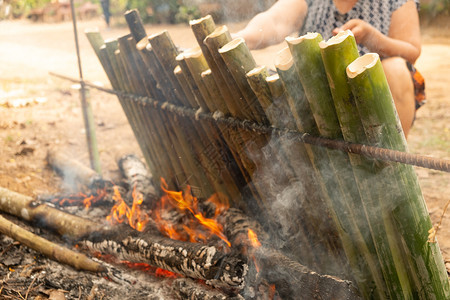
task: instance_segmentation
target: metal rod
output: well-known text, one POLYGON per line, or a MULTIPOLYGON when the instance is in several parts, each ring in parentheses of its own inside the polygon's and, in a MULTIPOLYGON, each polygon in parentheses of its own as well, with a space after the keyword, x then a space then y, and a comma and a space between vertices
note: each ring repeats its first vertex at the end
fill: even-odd
POLYGON ((91 106, 88 97, 86 93, 86 86, 83 77, 81 59, 78 39, 76 17, 74 6, 74 1, 72 0, 70 1, 71 7, 72 19, 74 35, 77 58, 79 72, 80 94, 82 110, 86 134, 88 150, 90 159, 90 164, 92 169, 94 169, 97 173, 101 174, 101 168, 96 137, 95 130, 94 120, 91 106))
MULTIPOLYGON (((366 157, 383 161, 396 162, 450 173, 450 160, 431 157, 382 148, 337 140, 333 140, 309 135, 309 134, 291 130, 271 127, 247 120, 240 120, 228 117, 218 117, 210 113, 199 113, 192 109, 187 108, 167 103, 160 103, 150 98, 128 94, 99 86, 89 82, 85 82, 85 85, 98 90, 130 99, 137 102, 148 105, 153 108, 162 110, 197 120, 204 120, 224 124, 233 128, 240 128, 260 134, 264 134, 271 133, 279 136, 283 135, 287 135, 298 138, 301 142, 341 151, 349 153, 362 155, 366 157)), ((62 75, 50 72, 50 75, 74 82, 79 82, 79 80, 62 75)))

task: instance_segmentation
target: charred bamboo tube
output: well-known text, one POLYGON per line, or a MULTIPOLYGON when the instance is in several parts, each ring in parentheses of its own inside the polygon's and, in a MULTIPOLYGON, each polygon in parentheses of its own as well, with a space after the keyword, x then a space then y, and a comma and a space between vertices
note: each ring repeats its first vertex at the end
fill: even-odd
MULTIPOLYGON (((227 106, 229 110, 232 115, 241 119, 251 119, 251 115, 250 112, 241 109, 241 104, 244 100, 244 97, 240 91, 240 90, 233 78, 230 71, 227 67, 225 62, 219 52, 219 49, 231 41, 232 39, 227 27, 226 26, 222 26, 217 28, 210 34, 204 39, 204 43, 208 48, 211 55, 214 61, 217 66, 222 77, 231 94, 230 98, 225 97, 227 106)), ((218 85, 222 85, 224 83, 218 83, 218 85)), ((214 72, 215 75, 218 72, 214 72)))
MULTIPOLYGON (((117 73, 116 75, 114 67, 117 66, 109 59, 113 57, 112 55, 117 48, 117 41, 109 41, 108 43, 104 43, 103 39, 98 31, 92 31, 85 32, 91 45, 98 57, 114 89, 121 90, 120 81, 117 73)), ((119 97, 119 101, 129 121, 134 133, 137 134, 137 123, 133 119, 129 117, 132 113, 132 112, 128 105, 119 97)), ((138 139, 138 143, 141 149, 145 149, 144 148, 143 142, 138 139)), ((156 177, 159 173, 155 169, 155 168, 150 165, 155 173, 156 177)))
POLYGON ((2 216, 0 216, 0 232, 18 241, 24 245, 35 250, 51 259, 71 266, 78 270, 88 271, 97 273, 100 272, 106 272, 107 270, 104 266, 92 260, 85 255, 71 250, 49 241, 22 228, 8 220, 2 216))
MULTIPOLYGON (((203 123, 195 124, 198 132, 203 132, 211 142, 210 145, 215 154, 223 157, 217 157, 213 160, 219 165, 220 173, 210 174, 214 177, 221 177, 225 185, 225 189, 219 185, 217 187, 223 194, 228 195, 232 200, 237 199, 240 195, 240 190, 243 185, 243 178, 238 178, 240 171, 235 167, 234 159, 232 158, 224 141, 219 137, 223 135, 215 125, 203 123), (229 159, 225 159, 225 157, 229 157, 229 159), (227 162, 231 160, 231 164, 227 162)), ((177 58, 178 62, 185 67, 185 73, 190 79, 190 86, 195 85, 200 93, 203 101, 199 101, 201 111, 208 112, 215 109, 211 102, 211 98, 201 79, 201 73, 208 67, 200 50, 192 52, 200 54, 196 56, 185 54, 182 59, 179 54, 177 58)), ((210 154, 211 158, 215 156, 213 153, 210 154)), ((199 105, 192 107, 196 109, 199 105)))
MULTIPOLYGON (((205 193, 200 195, 206 197, 213 191, 208 187, 208 182, 203 171, 195 160, 195 157, 189 144, 186 139, 186 134, 181 131, 183 126, 180 121, 172 116, 168 115, 170 122, 169 124, 175 135, 171 142, 173 147, 177 155, 178 160, 183 170, 182 174, 177 174, 182 184, 189 184, 195 188, 197 196, 200 196, 199 192, 205 193), (193 174, 193 176, 188 176, 188 174, 193 174), (189 181, 186 180, 191 177, 189 181)), ((128 72, 130 88, 130 92, 133 93, 133 90, 137 90, 140 84, 137 78, 133 77, 138 69, 130 70, 128 72)), ((125 71, 128 66, 122 59, 122 70, 125 71)), ((136 69, 143 66, 135 65, 136 69)))
MULTIPOLYGON (((208 175, 217 174, 217 170, 214 169, 217 164, 222 165, 222 161, 217 161, 218 157, 209 157, 208 152, 211 147, 221 138, 218 136, 208 136, 208 132, 204 132, 201 127, 196 127, 191 125, 185 128, 189 136, 196 137, 193 144, 194 150, 202 161, 205 169, 208 175)), ((172 41, 166 31, 149 37, 149 41, 155 50, 155 54, 163 67, 166 71, 169 67, 177 65, 176 56, 177 58, 177 51, 174 46, 172 41), (166 48, 172 48, 169 50, 166 48)), ((216 186, 218 192, 222 192, 226 189, 221 185, 224 183, 217 182, 217 176, 210 176, 211 183, 216 186)), ((172 73, 171 77, 175 78, 172 68, 172 73)), ((186 119, 187 125, 191 120, 186 119)), ((185 101, 180 103, 188 105, 185 101)), ((174 78, 169 81, 173 82, 174 78)))
MULTIPOLYGON (((236 99, 240 99, 242 97, 237 90, 233 91, 227 83, 227 79, 224 76, 222 72, 220 62, 217 62, 215 58, 215 54, 221 56, 217 53, 212 53, 210 48, 204 42, 207 36, 214 32, 216 28, 214 21, 210 15, 206 16, 206 17, 195 20, 190 21, 190 25, 208 65, 211 70, 212 75, 221 94, 226 103, 235 103, 236 99)), ((231 110, 236 114, 236 110, 235 112, 232 108, 231 110)), ((230 105, 233 107, 235 105, 230 105)), ((217 48, 215 51, 217 52, 217 48)))
POLYGON ((30 197, 0 187, 0 210, 7 213, 31 222, 39 223, 41 226, 49 228, 55 231, 59 234, 76 240, 95 230, 99 230, 100 225, 85 219, 60 211, 57 209, 46 205, 30 197))
MULTIPOLYGON (((413 293, 422 298, 450 299, 450 286, 441 252, 437 243, 428 243, 427 238, 428 231, 432 226, 415 172, 411 166, 398 164, 389 165, 390 180, 397 181, 401 195, 396 202, 390 204, 389 211, 395 222, 395 229, 400 233, 401 239, 396 241, 406 248, 407 255, 411 257, 411 264, 407 273, 413 272, 417 277, 413 293)), ((368 54, 357 59, 348 66, 346 70, 349 84, 361 117, 365 132, 369 139, 369 143, 382 147, 402 151, 407 151, 407 143, 402 133, 400 124, 382 65, 377 54, 368 54)))
MULTIPOLYGON (((358 260, 356 265, 351 266, 357 276, 355 276, 363 295, 370 298, 375 290, 380 298, 384 297, 386 290, 382 271, 378 264, 375 247, 370 229, 369 223, 366 217, 367 211, 362 197, 371 197, 371 191, 366 182, 360 168, 364 168, 364 159, 356 155, 352 156, 336 151, 328 151, 331 164, 334 170, 338 170, 342 176, 338 177, 339 185, 344 188, 346 204, 350 213, 347 231, 355 247, 364 259, 358 260)), ((319 44, 322 40, 321 34, 309 33, 298 38, 286 38, 298 71, 298 75, 303 87, 321 136, 332 139, 343 139, 342 134, 333 101, 322 59, 319 44)), ((350 258, 350 262, 355 261, 350 258)))
MULTIPOLYGON (((284 165, 282 169, 290 169, 292 166, 290 183, 298 192, 295 198, 302 202, 299 209, 292 213, 297 216, 296 220, 301 211, 301 224, 293 224, 298 231, 303 232, 301 235, 302 239, 302 248, 297 255, 306 265, 305 258, 309 256, 326 257, 334 256, 336 251, 336 246, 331 237, 336 236, 336 233, 328 235, 325 239, 321 234, 325 227, 318 224, 326 223, 330 226, 326 230, 331 233, 329 228, 333 228, 332 224, 319 220, 314 212, 319 210, 326 212, 327 208, 324 205, 321 195, 317 192, 316 180, 314 180, 313 169, 310 162, 304 145, 291 139, 287 135, 279 138, 277 145, 283 158, 281 162, 288 162, 290 165, 284 165), (308 245, 320 245, 326 249, 325 253, 318 251, 314 251, 308 245), (305 192, 308 196, 304 197, 305 192)), ((281 86, 277 88, 281 91, 272 95, 268 81, 268 72, 266 67, 257 67, 247 74, 248 81, 253 89, 266 113, 272 126, 283 128, 289 128, 282 122, 290 117, 289 110, 279 109, 282 101, 288 104, 281 86)), ((270 78, 271 83, 274 87, 281 83, 278 79, 270 78)), ((310 262, 318 259, 309 257, 310 262)))
MULTIPOLYGON (((384 291, 381 287, 377 286, 380 291, 395 298, 409 297, 412 292, 411 277, 406 269, 408 255, 402 255, 393 221, 388 212, 389 202, 386 198, 391 196, 380 195, 379 191, 387 188, 383 182, 387 177, 378 178, 382 171, 382 165, 379 169, 370 161, 363 158, 351 156, 359 186, 368 193, 362 198, 364 207, 367 212, 366 216, 369 223, 371 232, 374 239, 374 244, 377 251, 378 259, 383 274, 386 287, 384 291)), ((355 102, 348 84, 345 72, 346 66, 359 56, 355 40, 350 30, 339 34, 328 41, 319 44, 324 65, 334 103, 345 141, 367 144, 367 140, 355 102)), ((397 192, 392 190, 394 198, 397 192)))
MULTIPOLYGON (((169 164, 169 158, 166 151, 160 147, 160 139, 157 135, 157 131, 160 126, 156 127, 153 118, 149 118, 148 108, 141 105, 135 102, 128 100, 128 104, 135 112, 140 121, 138 124, 139 133, 144 139, 143 143, 145 156, 147 163, 153 172, 157 172, 156 176, 161 177, 163 173, 168 178, 173 178, 174 174, 171 164, 169 164), (163 170, 167 165, 167 171, 163 170)), ((141 59, 137 52, 134 40, 129 34, 119 38, 119 44, 120 54, 117 58, 118 64, 123 73, 123 77, 125 81, 124 84, 128 83, 128 92, 143 96, 147 95, 154 98, 154 90, 144 83, 142 79, 146 74, 141 74, 141 76, 137 76, 139 71, 138 67, 141 63, 136 59, 141 59)), ((150 82, 152 78, 146 77, 146 82, 150 82)))
POLYGON ((125 12, 124 16, 128 25, 130 32, 134 39, 137 44, 140 40, 141 40, 147 36, 142 20, 140 17, 139 11, 137 9, 133 9, 126 12, 125 12))
MULTIPOLYGON (((327 150, 319 147, 305 144, 307 153, 318 180, 317 181, 322 192, 324 202, 325 202, 337 228, 343 246, 352 245, 351 239, 347 233, 345 226, 341 222, 341 218, 345 223, 349 220, 345 217, 350 213, 344 200, 346 196, 346 192, 340 185, 335 172, 331 171, 332 175, 330 177, 330 166, 331 164, 327 150)), ((288 95, 288 102, 298 130, 315 136, 319 135, 317 126, 306 98, 291 55, 289 49, 285 48, 277 54, 275 65, 279 76, 282 81, 288 95)), ((354 259, 355 266, 357 259, 357 253, 354 247, 345 247, 346 257, 354 259)), ((338 264, 342 264, 341 260, 338 264)), ((342 257, 337 258, 342 259, 342 257)))

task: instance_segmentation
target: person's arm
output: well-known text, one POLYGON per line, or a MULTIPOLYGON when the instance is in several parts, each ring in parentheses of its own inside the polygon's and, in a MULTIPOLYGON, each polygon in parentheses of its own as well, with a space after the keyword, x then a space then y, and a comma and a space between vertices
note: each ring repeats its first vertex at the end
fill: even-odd
POLYGON ((283 41, 285 37, 295 31, 300 29, 306 16, 307 8, 306 0, 278 0, 270 9, 255 16, 247 25, 244 29, 235 34, 236 35, 245 39, 246 43, 250 49, 260 49, 283 41))
POLYGON ((350 29, 353 33, 358 44, 366 46, 369 50, 377 53, 383 57, 399 56, 413 64, 419 56, 421 51, 421 45, 419 19, 415 1, 408 1, 392 14, 388 37, 366 22, 356 19, 351 20, 332 33, 335 33, 339 30, 345 30, 350 29))

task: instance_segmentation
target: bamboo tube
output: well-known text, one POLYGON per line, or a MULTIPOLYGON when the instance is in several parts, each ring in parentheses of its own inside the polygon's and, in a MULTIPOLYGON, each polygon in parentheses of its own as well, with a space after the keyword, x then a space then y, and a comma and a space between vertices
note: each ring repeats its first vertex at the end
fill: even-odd
MULTIPOLYGON (((223 194, 227 195, 234 201, 240 197, 240 190, 243 185, 242 184, 243 178, 239 177, 240 170, 234 167, 234 163, 228 159, 223 159, 226 157, 230 157, 231 153, 229 153, 224 141, 218 137, 223 135, 215 125, 202 122, 200 123, 194 123, 198 131, 203 132, 211 142, 210 147, 214 147, 214 154, 210 152, 210 156, 219 155, 223 157, 216 157, 214 160, 219 166, 220 173, 215 174, 211 174, 213 178, 221 178, 226 187, 224 188, 219 185, 218 188, 223 194)), ((202 93, 202 97, 206 96, 209 102, 210 99, 210 94, 203 94, 208 91, 203 85, 201 78, 201 73, 205 66, 207 67, 202 55, 198 56, 200 57, 183 59, 186 64, 193 66, 192 70, 188 69, 189 77, 193 80, 192 84, 196 85, 202 93)), ((201 110, 208 112, 213 107, 212 105, 201 107, 201 110)), ((186 81, 186 86, 192 94, 186 81)), ((197 53, 202 54, 199 49, 197 53)))
MULTIPOLYGON (((232 115, 241 119, 251 119, 251 113, 247 111, 242 110, 240 103, 244 102, 244 97, 240 91, 240 90, 233 78, 230 71, 227 67, 225 62, 219 52, 219 49, 231 41, 232 39, 227 27, 225 26, 219 27, 213 32, 204 39, 204 43, 208 48, 211 55, 214 61, 217 66, 222 77, 231 94, 231 97, 225 99, 229 110, 232 115)), ((218 83, 219 86, 224 84, 222 83, 218 83)), ((215 75, 217 72, 212 73, 215 75)))
MULTIPOLYGON (((177 153, 178 160, 181 165, 184 172, 177 175, 183 180, 182 184, 188 183, 194 188, 197 196, 208 197, 213 191, 202 168, 200 166, 197 157, 192 148, 187 140, 186 135, 182 130, 185 125, 181 123, 182 121, 178 118, 168 115, 172 129, 176 137, 171 139, 172 145, 179 145, 173 148, 177 153), (188 177, 191 180, 187 181, 188 177)), ((134 80, 130 80, 131 88, 135 90, 139 88, 132 85, 139 85, 139 83, 136 79, 134 80)), ((132 79, 134 74, 137 69, 133 70, 129 70, 129 77, 132 79)), ((139 66, 135 65, 136 68, 142 67, 142 65, 139 66)), ((124 69, 129 65, 124 65, 123 68, 124 69)), ((172 76, 175 77, 172 72, 172 76)))
MULTIPOLYGON (((389 195, 380 195, 379 191, 387 188, 382 182, 386 179, 375 177, 383 169, 377 169, 371 161, 360 157, 350 156, 360 188, 366 192, 363 202, 377 252, 379 264, 382 270, 387 290, 384 296, 399 297, 409 297, 412 293, 411 280, 415 281, 406 269, 409 258, 401 254, 396 230, 392 219, 389 215, 386 205, 390 202, 387 198, 396 197, 397 191, 392 189, 389 195)), ((351 31, 345 31, 326 42, 319 43, 324 65, 344 139, 350 142, 365 144, 367 140, 356 105, 346 78, 345 69, 350 62, 359 56, 355 40, 351 31)), ((381 293, 382 289, 378 287, 381 293)))
POLYGON ((85 255, 74 251, 49 241, 22 228, 8 220, 2 216, 0 216, 0 232, 18 241, 22 244, 39 252, 53 260, 73 267, 78 270, 82 270, 96 273, 101 272, 105 272, 108 270, 99 263, 92 260, 85 255))
MULTIPOLYGON (((327 150, 332 168, 342 174, 337 179, 345 194, 345 200, 350 215, 346 217, 352 220, 347 224, 351 227, 347 229, 355 248, 365 259, 358 261, 358 265, 352 265, 353 272, 360 275, 357 278, 360 289, 365 296, 369 298, 375 289, 379 297, 385 297, 386 289, 382 271, 378 263, 369 223, 366 217, 367 212, 362 197, 372 197, 371 190, 367 185, 364 174, 359 169, 365 166, 361 163, 365 160, 355 155, 349 157, 346 153, 327 150)), ((323 64, 319 44, 323 38, 317 33, 309 33, 298 38, 286 38, 297 68, 299 78, 302 84, 320 133, 324 137, 332 139, 343 139, 342 134, 329 87, 326 73, 323 64)))
MULTIPOLYGON (((325 149, 315 146, 305 144, 307 153, 318 180, 317 181, 323 194, 323 198, 333 219, 336 226, 345 251, 348 258, 353 260, 352 265, 357 265, 359 254, 353 246, 352 240, 348 233, 348 229, 354 228, 347 217, 350 213, 344 199, 347 197, 346 192, 340 184, 335 172, 330 169, 331 163, 329 157, 332 155, 325 149)), ((318 136, 318 128, 313 117, 308 101, 307 101, 291 55, 289 49, 286 48, 279 52, 276 58, 275 64, 279 76, 282 81, 288 95, 289 106, 294 117, 297 128, 299 131, 318 136)))
POLYGON ((211 98, 210 98, 213 103, 214 109, 211 111, 218 111, 224 114, 225 115, 229 115, 230 113, 227 106, 225 101, 220 93, 220 89, 217 85, 213 75, 211 69, 207 69, 201 73, 201 79, 203 83, 206 87, 208 91, 211 98))
MULTIPOLYGON (((388 206, 395 222, 395 229, 400 233, 401 239, 397 241, 407 250, 407 254, 411 259, 409 272, 413 272, 419 279, 414 281, 416 285, 412 295, 417 295, 421 298, 450 299, 450 287, 441 252, 437 243, 431 243, 427 241, 428 231, 432 226, 415 172, 411 166, 397 164, 393 164, 388 167, 391 182, 397 181, 401 194, 396 201, 388 206)), ((349 84, 361 117, 365 132, 369 139, 369 143, 382 147, 402 151, 407 151, 407 146, 405 138, 401 130, 401 126, 378 54, 369 53, 353 61, 346 69, 349 84)))
MULTIPOLYGON (((209 14, 208 16, 195 20, 190 21, 190 25, 193 32, 204 56, 214 79, 222 97, 225 99, 226 103, 234 103, 236 98, 237 100, 242 96, 232 90, 227 83, 227 79, 223 75, 221 68, 223 67, 218 63, 214 57, 215 56, 204 42, 207 36, 214 32, 216 26, 211 16, 209 14)), ((232 110, 236 115, 236 111, 232 110)), ((230 104, 233 108, 235 106, 230 104)), ((217 52, 217 48, 215 51, 217 52)))
POLYGON ((125 18, 131 33, 136 43, 140 42, 139 41, 147 36, 145 29, 138 10, 137 9, 133 9, 125 12, 124 16, 125 18))
MULTIPOLYGON (((151 161, 148 165, 157 166, 159 170, 159 178, 162 176, 166 178, 173 178, 177 172, 180 172, 180 168, 173 165, 179 164, 177 157, 179 156, 172 150, 167 150, 168 144, 164 148, 162 140, 167 138, 167 135, 161 135, 166 125, 159 117, 155 111, 148 107, 134 103, 129 100, 129 104, 135 106, 136 111, 139 113, 141 121, 140 126, 145 128, 140 128, 148 143, 149 150, 154 152, 153 156, 146 159, 151 161)), ((151 86, 153 78, 147 69, 139 67, 145 64, 136 49, 136 43, 129 35, 119 40, 119 47, 124 55, 125 60, 123 65, 127 74, 127 78, 134 83, 135 88, 129 91, 153 98, 158 97, 157 87, 151 86)))
POLYGON ((246 73, 256 67, 256 63, 247 46, 241 37, 230 42, 219 49, 219 52, 231 73, 244 98, 246 105, 241 106, 241 110, 243 110, 251 112, 252 119, 259 123, 267 123, 264 112, 258 101, 256 96, 246 80, 246 73))
MULTIPOLYGON (((212 157, 210 150, 220 138, 217 131, 204 130, 199 126, 195 127, 195 123, 191 125, 183 128, 187 133, 188 136, 195 137, 193 140, 198 142, 192 143, 196 153, 203 162, 203 165, 206 170, 207 175, 216 174, 218 170, 215 169, 217 165, 223 165, 223 161, 218 161, 219 157, 212 157)), ((177 56, 177 51, 167 32, 165 31, 149 37, 149 41, 154 49, 155 53, 163 68, 167 69, 177 64, 176 58, 177 56)), ((226 185, 233 183, 229 179, 226 183, 217 181, 227 177, 226 175, 218 176, 212 175, 210 179, 217 189, 217 191, 226 194, 226 185)), ((187 124, 192 121, 186 119, 187 124)), ((175 78, 175 77, 172 71, 172 77, 175 78)), ((174 79, 169 79, 173 83, 174 79)), ((189 103, 184 102, 185 106, 189 103)), ((228 169, 225 167, 224 172, 228 169)), ((230 190, 232 188, 230 184, 230 190)))

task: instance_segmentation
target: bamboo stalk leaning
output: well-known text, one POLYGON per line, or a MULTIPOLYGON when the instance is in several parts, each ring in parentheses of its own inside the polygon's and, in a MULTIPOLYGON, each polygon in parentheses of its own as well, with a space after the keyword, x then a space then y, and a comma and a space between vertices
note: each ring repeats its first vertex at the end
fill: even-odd
MULTIPOLYGON (((432 226, 414 169, 409 165, 393 163, 385 167, 386 173, 391 179, 391 187, 397 185, 400 193, 396 199, 384 207, 394 223, 394 230, 399 232, 399 238, 397 242, 404 248, 405 254, 410 258, 407 272, 412 278, 413 294, 421 298, 450 299, 450 286, 443 259, 438 244, 427 242, 428 231, 432 226)), ((346 69, 346 73, 352 93, 361 116, 363 126, 370 143, 379 147, 403 151, 407 151, 407 145, 389 88, 379 56, 373 53, 369 53, 353 61, 346 69)))
MULTIPOLYGON (((383 276, 378 261, 369 223, 366 217, 366 209, 362 197, 370 197, 373 189, 368 186, 365 174, 359 170, 363 167, 364 159, 356 155, 351 155, 335 150, 326 150, 332 169, 341 174, 337 179, 349 213, 342 219, 342 215, 337 215, 352 240, 352 245, 363 259, 350 258, 351 267, 362 292, 366 297, 373 297, 373 294, 383 297, 386 289, 383 276)), ((326 138, 342 140, 343 138, 325 70, 323 64, 319 43, 323 40, 319 33, 309 33, 298 38, 286 38, 298 71, 298 75, 304 89, 306 97, 309 103, 320 134, 326 138)))

